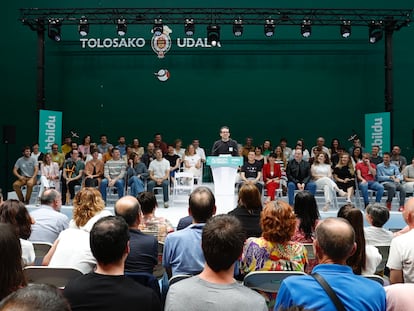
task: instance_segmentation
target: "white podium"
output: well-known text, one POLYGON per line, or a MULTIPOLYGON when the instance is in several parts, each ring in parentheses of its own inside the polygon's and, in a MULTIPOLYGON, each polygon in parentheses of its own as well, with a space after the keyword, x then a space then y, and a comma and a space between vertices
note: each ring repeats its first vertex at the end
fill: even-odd
POLYGON ((234 209, 235 205, 234 195, 235 189, 235 185, 238 167, 243 165, 243 157, 235 157, 228 155, 222 155, 220 156, 211 156, 207 157, 207 165, 211 165, 210 166, 212 170, 214 185, 214 191, 217 209, 216 214, 225 214, 234 209))

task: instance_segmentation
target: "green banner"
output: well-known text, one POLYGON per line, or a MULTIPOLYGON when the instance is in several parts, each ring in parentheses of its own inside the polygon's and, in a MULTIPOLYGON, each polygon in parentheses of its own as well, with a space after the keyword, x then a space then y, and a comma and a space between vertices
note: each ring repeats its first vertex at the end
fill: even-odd
POLYGON ((391 147, 390 144, 390 112, 382 112, 384 113, 379 113, 365 114, 365 141, 366 151, 370 152, 373 145, 378 145, 380 149, 380 156, 385 152, 389 152, 391 147))
POLYGON ((49 152, 52 144, 56 143, 60 146, 62 139, 62 112, 57 111, 43 110, 39 110, 39 150, 44 153, 49 152))

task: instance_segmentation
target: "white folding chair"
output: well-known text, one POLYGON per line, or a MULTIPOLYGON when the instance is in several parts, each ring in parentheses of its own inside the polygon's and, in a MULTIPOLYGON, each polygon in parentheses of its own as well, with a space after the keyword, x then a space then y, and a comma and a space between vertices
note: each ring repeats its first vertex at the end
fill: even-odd
POLYGON ((82 275, 82 272, 76 269, 72 268, 59 268, 43 266, 26 266, 23 271, 29 284, 31 283, 42 284, 47 284, 55 286, 58 288, 63 289, 70 280, 82 275))
POLYGON ((173 197, 172 199, 174 203, 177 199, 177 196, 182 195, 186 195, 186 199, 188 196, 193 191, 194 187, 194 175, 188 172, 176 172, 175 175, 174 180, 173 197))
POLYGON ((277 293, 283 280, 288 277, 302 275, 306 275, 306 273, 298 271, 254 271, 247 274, 244 279, 243 284, 248 287, 255 290, 263 291, 271 293, 277 293))

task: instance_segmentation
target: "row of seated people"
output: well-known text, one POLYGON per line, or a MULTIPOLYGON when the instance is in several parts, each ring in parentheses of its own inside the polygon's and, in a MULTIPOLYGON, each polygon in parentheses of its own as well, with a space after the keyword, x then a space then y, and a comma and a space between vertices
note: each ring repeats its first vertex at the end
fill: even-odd
POLYGON ((391 202, 397 190, 399 194, 400 212, 403 208, 407 190, 412 193, 414 183, 410 181, 414 169, 413 165, 408 165, 402 174, 397 166, 391 162, 391 154, 387 152, 383 154, 383 161, 377 166, 370 162, 371 154, 365 153, 359 162, 354 163, 348 153, 341 153, 337 163, 333 168, 327 153, 323 152, 317 154, 311 164, 303 159, 303 151, 299 148, 294 151, 294 158, 286 163, 280 162, 280 148, 279 154, 271 153, 267 156, 265 164, 257 159, 257 154, 253 151, 248 152, 247 160, 240 170, 240 182, 245 183, 252 183, 256 185, 261 193, 264 185, 270 200, 274 200, 276 190, 287 186, 289 203, 293 204, 294 191, 306 189, 314 193, 318 190, 324 191, 325 201, 324 211, 328 210, 337 193, 341 196, 346 197, 346 201, 350 202, 357 186, 359 187, 364 200, 365 206, 369 204, 368 189, 376 190, 376 202, 380 202, 384 191, 387 190, 387 207, 391 209, 391 202))
MULTIPOLYGON (((53 188, 59 190, 62 183, 63 204, 68 200, 72 200, 75 194, 75 187, 81 185, 89 187, 99 187, 105 201, 107 187, 116 187, 119 197, 123 196, 126 183, 131 189, 131 194, 135 196, 142 192, 148 178, 148 187, 151 191, 155 186, 162 186, 165 205, 168 206, 168 187, 174 173, 181 168, 185 171, 190 172, 196 178, 201 178, 202 172, 202 159, 193 145, 189 145, 182 159, 174 153, 174 149, 171 144, 164 158, 162 152, 155 150, 154 159, 148 159, 148 163, 143 162, 140 155, 133 152, 125 159, 120 157, 120 151, 116 148, 111 149, 111 158, 104 163, 99 157, 98 149, 92 150, 91 159, 85 162, 80 158, 78 149, 74 149, 69 152, 70 157, 63 163, 61 172, 58 165, 52 158, 53 152, 45 154, 41 163, 39 176, 40 188, 38 195, 38 201, 45 188, 53 188), (68 198, 65 197, 68 192, 68 198)), ((30 148, 26 147, 23 152, 23 156, 17 160, 13 171, 18 179, 13 185, 19 199, 28 203, 38 173, 35 160, 30 155, 30 148), (22 185, 27 185, 26 199, 24 199, 21 189, 22 185)))
MULTIPOLYGON (((240 265, 242 273, 259 270, 286 270, 305 271, 309 263, 306 250, 298 241, 310 241, 314 235, 319 219, 318 211, 313 195, 303 190, 297 194, 294 209, 282 200, 268 202, 260 215, 261 203, 259 191, 252 185, 242 186, 239 196, 239 206, 232 213, 244 223, 251 223, 255 218, 256 226, 260 226, 260 232, 256 232, 255 237, 247 239, 244 244, 240 265), (248 206, 247 202, 255 202, 257 207, 248 206), (312 215, 316 213, 317 217, 312 220, 312 215)), ((190 195, 189 209, 193 224, 181 231, 166 235, 163 257, 163 264, 169 275, 182 274, 196 274, 202 271, 199 278, 203 276, 205 259, 203 253, 201 236, 206 223, 215 213, 215 205, 214 196, 208 188, 199 187, 190 195)), ((85 188, 80 191, 74 204, 75 208, 79 207, 79 214, 74 210, 73 226, 60 234, 50 252, 45 258, 45 263, 77 267, 84 272, 90 272, 96 263, 88 242, 92 223, 106 215, 103 202, 98 191, 92 188, 85 188)), ((352 244, 352 251, 346 254, 346 264, 350 266, 349 271, 357 274, 374 272, 380 258, 365 246, 362 213, 351 205, 346 205, 339 211, 338 216, 348 219, 353 227, 356 235, 356 249, 352 244)), ((130 223, 130 235, 142 236, 138 226, 141 217, 137 200, 128 196, 119 200, 115 206, 115 213, 130 223)), ((396 239, 394 255, 391 241, 391 253, 388 265, 391 269, 391 283, 398 279, 399 274, 406 283, 413 279, 412 267, 399 267, 397 262, 401 262, 398 243, 405 241, 405 234, 400 238, 396 239)), ((167 298, 167 305, 181 298, 176 291, 181 287, 173 287, 167 298)), ((131 251, 125 259, 139 257, 143 252, 137 252, 135 247, 141 247, 146 243, 139 243, 133 248, 130 241, 131 251)), ((414 213, 414 202, 412 198, 407 204, 406 213, 414 213)), ((215 242, 213 247, 221 259, 227 248, 218 249, 215 242)), ((8 209, 9 203, 7 200, 1 207, 1 211, 8 209)), ((222 232, 226 227, 221 223, 215 230, 222 232)), ((382 206, 382 212, 389 216, 388 210, 382 206)), ((138 266, 144 266, 141 261, 137 260, 138 266)), ((317 252, 317 258, 322 258, 321 254, 317 252)), ((236 253, 234 259, 238 257, 240 253, 236 253)), ((371 215, 377 215, 381 213, 375 212, 371 215)), ((25 209, 24 205, 20 203, 21 208, 25 209)), ((248 231, 246 226, 242 231, 248 231)))

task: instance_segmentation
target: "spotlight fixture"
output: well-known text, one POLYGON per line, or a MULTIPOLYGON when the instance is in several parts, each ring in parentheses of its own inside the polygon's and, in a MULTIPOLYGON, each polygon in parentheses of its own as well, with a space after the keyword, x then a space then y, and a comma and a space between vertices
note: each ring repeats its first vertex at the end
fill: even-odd
POLYGON ((161 18, 156 18, 154 21, 153 30, 153 34, 156 36, 160 36, 163 32, 163 22, 161 18))
POLYGON ((89 23, 86 17, 82 16, 79 21, 78 30, 79 34, 83 37, 88 35, 89 31, 89 23))
POLYGON ((238 37, 242 35, 243 31, 243 21, 239 18, 240 19, 235 19, 233 25, 233 32, 234 36, 238 37))
POLYGON ((305 19, 302 24, 301 27, 301 33, 304 38, 307 38, 311 36, 312 29, 311 28, 311 24, 312 24, 311 20, 307 19, 305 19))
POLYGON ((382 22, 372 21, 368 28, 369 32, 369 42, 373 44, 376 43, 382 39, 383 35, 383 33, 382 22))
POLYGON ((264 28, 264 32, 266 37, 272 37, 274 34, 275 28, 275 24, 273 19, 266 19, 265 22, 264 28))
POLYGON ((340 27, 340 33, 343 38, 349 38, 351 35, 351 22, 349 21, 342 21, 342 23, 340 27))
POLYGON ((125 36, 127 31, 127 27, 126 20, 123 18, 119 18, 117 21, 117 34, 120 36, 125 36))
POLYGON ((53 40, 57 42, 61 41, 61 21, 58 19, 49 19, 48 28, 48 37, 53 40))
POLYGON ((188 18, 185 20, 184 31, 187 36, 193 36, 195 31, 195 27, 194 20, 192 18, 188 18))
POLYGON ((218 25, 209 25, 207 28, 207 41, 210 45, 214 47, 216 46, 220 46, 220 26, 218 25))

